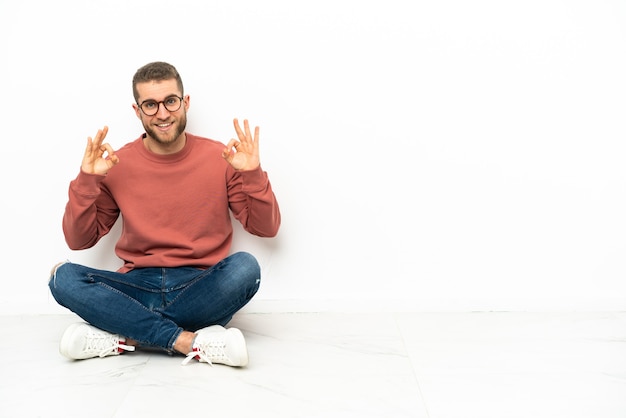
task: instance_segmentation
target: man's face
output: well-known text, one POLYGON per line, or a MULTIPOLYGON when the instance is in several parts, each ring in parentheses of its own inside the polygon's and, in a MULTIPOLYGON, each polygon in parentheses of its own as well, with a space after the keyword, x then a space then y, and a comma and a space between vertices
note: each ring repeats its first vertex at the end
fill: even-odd
POLYGON ((148 136, 156 142, 164 146, 172 145, 178 141, 183 139, 186 126, 186 114, 189 104, 189 96, 183 97, 182 102, 179 109, 172 111, 168 110, 167 107, 172 108, 171 104, 177 102, 183 93, 179 90, 175 79, 160 81, 153 81, 142 83, 138 83, 136 87, 139 94, 138 103, 133 105, 137 115, 141 121, 148 136), (156 110, 154 115, 148 116, 142 110, 139 105, 143 105, 143 109, 150 113, 156 110))

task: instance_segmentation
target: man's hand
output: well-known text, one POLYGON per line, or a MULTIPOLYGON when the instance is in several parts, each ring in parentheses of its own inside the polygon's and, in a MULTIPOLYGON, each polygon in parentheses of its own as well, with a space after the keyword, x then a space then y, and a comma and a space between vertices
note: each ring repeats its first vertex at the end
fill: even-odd
POLYGON ((254 137, 252 137, 249 126, 248 120, 244 118, 244 132, 241 129, 237 118, 233 120, 238 139, 231 139, 222 153, 223 158, 231 164, 235 169, 244 171, 249 170, 253 170, 259 167, 260 163, 258 139, 259 139, 259 126, 255 127, 254 137))
POLYGON ((102 143, 108 132, 108 127, 104 125, 104 128, 98 131, 94 139, 88 136, 87 146, 84 155, 81 167, 82 171, 89 174, 105 175, 111 168, 119 162, 119 160, 109 143, 102 143))

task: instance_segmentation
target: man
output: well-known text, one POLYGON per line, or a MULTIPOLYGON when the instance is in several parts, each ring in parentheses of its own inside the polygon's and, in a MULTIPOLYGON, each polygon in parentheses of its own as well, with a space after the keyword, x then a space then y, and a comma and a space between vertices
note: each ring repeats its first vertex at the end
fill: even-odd
POLYGON ((62 222, 66 243, 72 250, 89 249, 108 233, 120 215, 124 224, 115 249, 116 254, 124 263, 117 272, 100 270, 68 262, 57 264, 51 273, 49 287, 56 301, 82 318, 86 323, 72 324, 61 337, 60 353, 72 360, 115 355, 141 347, 156 347, 186 355, 183 365, 195 358, 202 362, 244 366, 248 363, 248 353, 242 332, 235 328, 224 328, 230 320, 258 291, 260 280, 260 266, 252 255, 242 252, 231 254, 232 228, 230 213, 241 223, 246 231, 261 237, 272 237, 277 234, 281 219, 279 208, 266 173, 261 169, 259 155, 259 127, 252 133, 246 119, 242 129, 237 119, 233 122, 238 139, 231 139, 227 145, 185 132, 190 96, 184 94, 182 79, 174 66, 163 62, 152 62, 138 69, 133 79, 134 109, 146 133, 116 151, 104 141, 109 129, 105 127, 88 139, 79 174, 69 185, 69 198, 62 222))

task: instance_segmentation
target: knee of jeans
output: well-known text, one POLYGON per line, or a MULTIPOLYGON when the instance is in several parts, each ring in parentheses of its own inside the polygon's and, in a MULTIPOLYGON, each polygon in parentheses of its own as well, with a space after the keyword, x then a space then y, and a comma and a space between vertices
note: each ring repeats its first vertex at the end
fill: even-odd
POLYGON ((69 263, 69 261, 65 260, 67 261, 60 262, 53 266, 53 268, 51 269, 49 278, 48 283, 51 288, 56 287, 58 270, 64 265, 69 263))
POLYGON ((67 263, 67 261, 63 261, 54 265, 50 271, 48 282, 52 281, 57 278, 56 277, 57 271, 59 267, 66 263, 67 263))
POLYGON ((257 284, 260 280, 260 266, 256 258, 252 254, 245 252, 238 252, 233 255, 237 265, 246 272, 246 276, 248 276, 256 278, 257 284))

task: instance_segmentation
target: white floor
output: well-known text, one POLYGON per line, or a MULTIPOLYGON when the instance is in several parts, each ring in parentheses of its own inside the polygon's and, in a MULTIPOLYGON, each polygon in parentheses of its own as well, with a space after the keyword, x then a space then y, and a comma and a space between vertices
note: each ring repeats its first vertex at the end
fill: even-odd
POLYGON ((0 317, 4 340, 0 350, 0 417, 290 417, 355 417, 506 418, 511 417, 626 418, 626 313, 385 313, 381 314, 289 313, 264 314, 242 313, 229 324, 241 328, 248 342, 250 364, 244 369, 194 362, 181 367, 183 357, 147 352, 73 362, 60 357, 57 344, 65 327, 77 319, 72 315, 0 317))

